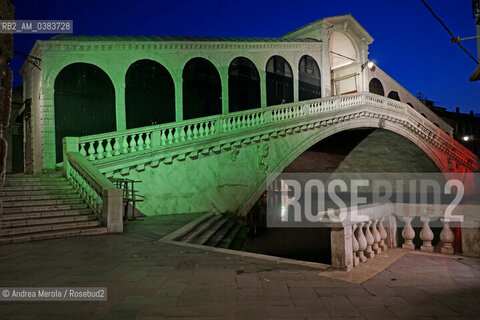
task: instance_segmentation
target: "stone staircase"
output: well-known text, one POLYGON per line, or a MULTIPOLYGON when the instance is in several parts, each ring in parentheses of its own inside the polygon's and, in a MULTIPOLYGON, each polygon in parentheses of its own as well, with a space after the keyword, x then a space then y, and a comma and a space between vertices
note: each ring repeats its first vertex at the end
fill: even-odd
POLYGON ((189 224, 169 237, 170 240, 209 246, 224 248, 237 249, 236 246, 243 244, 241 240, 248 230, 244 225, 237 222, 222 215, 207 214, 189 224))
POLYGON ((0 187, 0 198, 3 208, 1 217, 0 244, 14 243, 74 236, 103 234, 107 232, 106 228, 102 226, 97 217, 80 196, 71 184, 62 176, 58 174, 42 175, 19 175, 7 175, 5 187, 0 187))

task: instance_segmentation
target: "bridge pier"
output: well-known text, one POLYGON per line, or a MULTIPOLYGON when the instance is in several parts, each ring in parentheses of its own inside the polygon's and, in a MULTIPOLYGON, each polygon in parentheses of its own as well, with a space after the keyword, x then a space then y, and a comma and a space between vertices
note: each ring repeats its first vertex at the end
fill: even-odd
POLYGON ((346 226, 344 227, 335 227, 331 228, 331 260, 333 268, 342 270, 349 271, 353 268, 353 257, 352 234, 352 226, 346 226))

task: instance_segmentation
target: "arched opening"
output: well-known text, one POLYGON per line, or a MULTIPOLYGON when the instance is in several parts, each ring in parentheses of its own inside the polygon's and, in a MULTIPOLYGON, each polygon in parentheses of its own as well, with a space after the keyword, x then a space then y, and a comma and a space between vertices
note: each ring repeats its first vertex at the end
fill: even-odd
POLYGON ((372 78, 369 83, 369 92, 379 95, 384 96, 385 94, 383 86, 380 80, 376 78, 372 78))
POLYGON ((167 69, 157 62, 150 60, 140 60, 133 63, 129 68, 126 74, 125 93, 126 123, 127 129, 175 121, 175 91, 173 79, 167 69))
MULTIPOLYGON (((250 224, 255 227, 256 232, 248 237, 244 245, 250 251, 290 258, 326 263, 330 263, 331 254, 330 229, 327 224, 320 228, 317 220, 309 224, 300 224, 306 221, 305 210, 311 210, 311 214, 315 216, 319 211, 323 212, 328 208, 337 209, 339 205, 320 195, 328 193, 327 188, 321 192, 318 188, 311 188, 310 208, 304 206, 306 188, 305 184, 313 179, 324 182, 325 187, 330 179, 342 179, 349 187, 351 180, 365 179, 371 181, 368 187, 359 189, 359 194, 367 199, 367 203, 376 203, 372 195, 372 179, 384 179, 391 181, 397 177, 403 179, 411 173, 419 173, 437 173, 436 178, 444 183, 445 179, 432 159, 413 142, 399 134, 383 129, 360 128, 339 132, 319 141, 303 152, 283 169, 283 179, 293 179, 299 183, 300 197, 295 199, 301 207, 302 213, 298 224, 293 224, 293 206, 276 205, 278 199, 286 195, 274 191, 279 189, 279 179, 275 180, 264 195, 257 202, 248 215, 250 224), (277 214, 288 218, 291 223, 288 228, 266 228, 267 214, 277 214)), ((346 207, 350 206, 350 194, 348 190, 334 192, 344 201, 346 207)), ((433 229, 436 236, 434 241, 438 241, 438 236, 441 229, 433 229)), ((394 190, 391 200, 395 201, 397 194, 394 190)), ((417 238, 415 244, 422 244, 417 238)), ((292 189, 289 198, 295 193, 292 189)), ((396 233, 401 234, 401 228, 396 233)), ((397 185, 392 183, 393 189, 397 185)), ((403 227, 399 221, 398 226, 403 227)), ((419 235, 418 229, 415 235, 419 235)))
POLYGON ((266 67, 266 72, 267 106, 293 102, 293 75, 291 67, 285 59, 279 56, 272 56, 268 61, 266 67))
POLYGON ((320 70, 314 58, 307 55, 303 55, 299 62, 299 101, 314 99, 321 97, 321 85, 320 70))
POLYGON ((184 120, 214 115, 222 113, 222 95, 221 80, 218 72, 214 65, 206 59, 197 57, 188 61, 183 70, 183 116, 184 120))
POLYGON ((243 57, 236 57, 230 64, 228 72, 229 112, 234 112, 261 107, 260 96, 260 77, 257 69, 251 60, 243 57))
POLYGON ((330 62, 332 94, 337 95, 353 93, 358 91, 357 84, 357 72, 356 68, 358 60, 357 51, 353 43, 346 34, 336 31, 331 36, 329 45, 330 49, 330 62))
POLYGON ((394 91, 390 91, 388 95, 388 98, 398 101, 400 101, 400 98, 398 92, 394 91))
POLYGON ((55 80, 54 89, 54 111, 55 115, 56 159, 57 163, 62 162, 62 138, 68 136, 77 137, 106 132, 116 131, 115 94, 114 87, 110 79, 106 73, 95 65, 84 63, 74 63, 63 68, 57 76, 55 80))
POLYGON ((409 102, 407 102, 407 106, 408 105, 412 108, 414 108, 413 104, 409 102))

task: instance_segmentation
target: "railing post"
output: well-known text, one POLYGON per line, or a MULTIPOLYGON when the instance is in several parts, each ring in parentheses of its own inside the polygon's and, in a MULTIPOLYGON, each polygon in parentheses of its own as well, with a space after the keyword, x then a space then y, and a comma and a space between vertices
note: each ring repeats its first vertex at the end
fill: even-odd
POLYGON ((103 191, 103 214, 106 224, 108 233, 119 233, 123 232, 123 189, 108 189, 103 191))
POLYGON ((351 270, 353 267, 353 259, 352 236, 352 226, 346 226, 344 227, 335 227, 331 228, 331 249, 332 267, 337 269, 341 269, 347 271, 351 270))
POLYGON ((396 218, 394 214, 392 213, 386 218, 387 226, 386 231, 387 235, 385 244, 390 248, 396 248, 397 246, 397 227, 396 218))
POLYGON ((79 150, 79 138, 77 137, 64 137, 62 142, 63 144, 63 167, 64 175, 66 172, 66 167, 67 159, 66 154, 70 152, 78 152, 79 150))
POLYGON ((223 117, 219 117, 215 123, 215 134, 219 134, 223 133, 223 126, 224 124, 227 119, 223 117))
POLYGON ((158 129, 156 129, 152 131, 151 136, 151 145, 152 149, 155 148, 157 148, 161 146, 161 131, 158 129))

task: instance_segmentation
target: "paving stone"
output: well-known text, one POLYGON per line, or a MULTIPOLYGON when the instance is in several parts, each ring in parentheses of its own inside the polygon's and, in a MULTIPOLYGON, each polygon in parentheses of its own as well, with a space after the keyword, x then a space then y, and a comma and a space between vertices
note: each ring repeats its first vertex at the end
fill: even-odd
POLYGON ((435 318, 464 319, 480 318, 480 264, 476 261, 408 253, 366 282, 357 284, 321 276, 321 272, 301 266, 277 264, 273 262, 209 252, 194 248, 186 249, 172 244, 156 242, 161 234, 167 234, 186 221, 183 216, 175 227, 174 217, 154 218, 153 227, 138 223, 130 224, 125 234, 86 238, 61 239, 41 242, 0 246, 0 283, 4 286, 104 286, 108 288, 108 302, 56 303, 0 303, 0 319, 175 319, 324 319, 329 318, 342 319, 431 319, 435 318), (149 231, 142 235, 130 233, 134 231, 149 231), (169 226, 161 226, 162 221, 167 221, 169 226))

